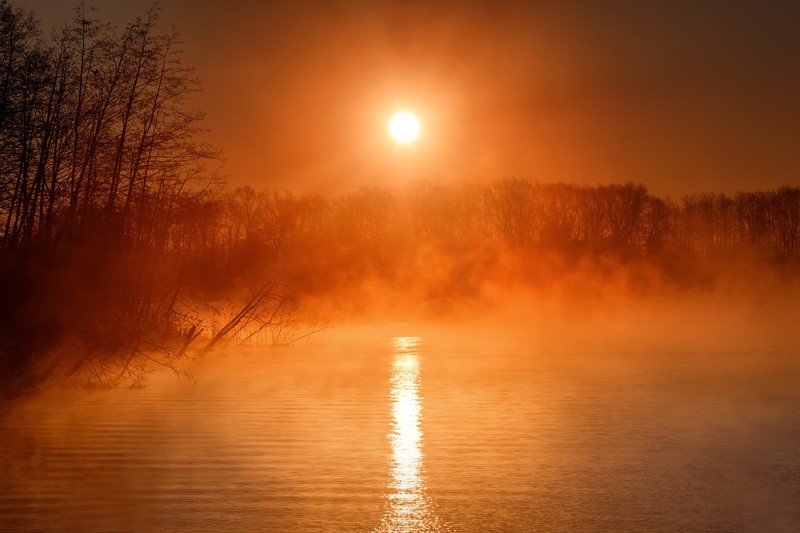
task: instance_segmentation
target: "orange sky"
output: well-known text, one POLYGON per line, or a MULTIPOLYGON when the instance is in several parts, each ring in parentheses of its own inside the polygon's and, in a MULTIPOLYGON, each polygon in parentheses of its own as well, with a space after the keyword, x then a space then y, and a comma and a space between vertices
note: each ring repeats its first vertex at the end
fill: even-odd
MULTIPOLYGON (((677 196, 687 192, 748 190, 800 183, 800 4, 723 1, 675 2, 446 2, 388 1, 292 2, 163 0, 164 21, 176 24, 183 36, 187 63, 194 65, 205 89, 195 103, 206 112, 211 141, 224 151, 231 183, 300 191, 339 192, 363 185, 394 185, 414 179, 450 181, 516 177, 585 183, 638 181, 656 193, 677 196), (417 111, 423 122, 423 137, 412 146, 399 148, 386 137, 386 121, 397 106, 417 111)), ((60 0, 28 0, 17 4, 33 8, 48 26, 70 15, 67 3, 60 0)), ((100 17, 121 24, 150 5, 99 0, 100 17)))

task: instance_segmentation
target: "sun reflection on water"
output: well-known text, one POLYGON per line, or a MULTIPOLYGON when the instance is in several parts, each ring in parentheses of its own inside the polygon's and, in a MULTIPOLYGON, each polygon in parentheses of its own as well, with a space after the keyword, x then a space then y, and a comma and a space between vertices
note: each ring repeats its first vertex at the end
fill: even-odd
POLYGON ((422 398, 420 394, 420 370, 419 351, 420 337, 398 337, 393 339, 394 355, 392 374, 389 384, 392 403, 392 430, 388 437, 392 451, 389 467, 389 481, 386 497, 386 510, 378 532, 411 532, 444 531, 433 509, 428 493, 424 470, 423 435, 421 427, 422 409, 422 398))

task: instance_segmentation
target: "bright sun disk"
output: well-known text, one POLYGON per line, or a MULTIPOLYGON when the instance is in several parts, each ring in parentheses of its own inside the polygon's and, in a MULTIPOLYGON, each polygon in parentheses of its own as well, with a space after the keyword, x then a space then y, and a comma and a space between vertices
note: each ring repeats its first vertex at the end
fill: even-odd
POLYGON ((417 117, 411 113, 406 111, 401 111, 392 116, 389 122, 388 129, 390 135, 396 142, 404 144, 413 142, 418 136, 420 132, 420 123, 417 117))

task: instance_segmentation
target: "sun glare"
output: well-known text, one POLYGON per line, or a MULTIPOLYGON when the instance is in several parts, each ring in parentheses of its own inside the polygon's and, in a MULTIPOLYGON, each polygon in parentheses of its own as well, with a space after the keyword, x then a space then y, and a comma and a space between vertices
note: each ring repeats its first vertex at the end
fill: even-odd
POLYGON ((401 111, 392 116, 389 122, 388 129, 390 135, 397 143, 406 144, 413 142, 419 136, 420 130, 420 123, 417 117, 411 113, 406 111, 401 111))

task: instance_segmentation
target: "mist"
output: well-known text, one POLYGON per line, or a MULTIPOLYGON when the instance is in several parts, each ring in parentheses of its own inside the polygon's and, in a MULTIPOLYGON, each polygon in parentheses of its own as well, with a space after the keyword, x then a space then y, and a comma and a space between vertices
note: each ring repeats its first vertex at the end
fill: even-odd
POLYGON ((796 531, 800 522, 800 351, 800 189, 791 179, 796 152, 790 124, 796 76, 774 44, 797 41, 774 7, 753 20, 775 23, 772 41, 756 31, 729 39, 727 52, 710 45, 751 19, 742 8, 724 14, 731 28, 706 24, 713 6, 682 7, 658 18, 659 7, 495 7, 471 1, 460 12, 444 5, 349 2, 335 6, 248 3, 192 8, 189 24, 215 16, 200 46, 168 26, 177 16, 154 5, 122 27, 106 23, 99 12, 81 3, 64 23, 47 33, 33 12, 0 0, 0 530, 485 532, 506 531, 796 531), (706 68, 704 61, 728 58, 742 69, 706 68), (196 72, 187 61, 214 50, 196 72), (200 74, 211 76, 211 96, 203 96, 200 74), (724 80, 750 80, 723 92, 724 80))

